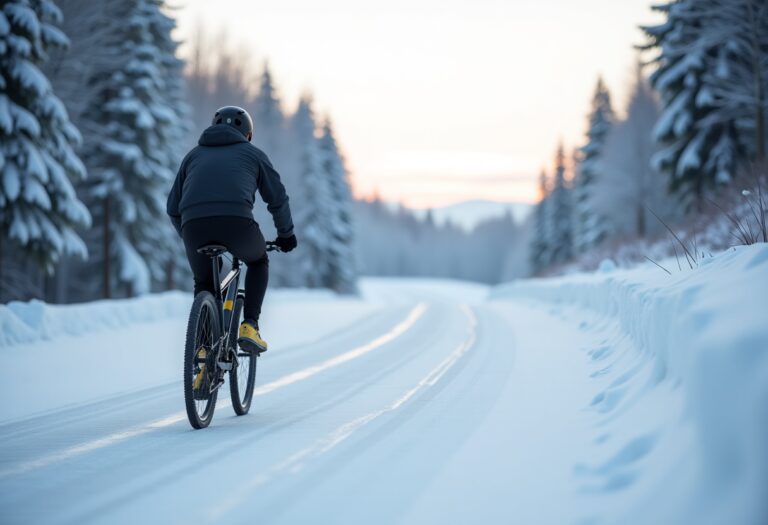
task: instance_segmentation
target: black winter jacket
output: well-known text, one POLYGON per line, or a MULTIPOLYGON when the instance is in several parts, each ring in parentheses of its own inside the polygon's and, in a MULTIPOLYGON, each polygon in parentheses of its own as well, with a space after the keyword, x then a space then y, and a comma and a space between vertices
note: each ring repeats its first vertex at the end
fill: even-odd
POLYGON ((273 167, 265 153, 253 145, 236 129, 225 124, 209 126, 202 134, 197 146, 188 153, 182 162, 167 200, 167 212, 180 235, 182 226, 191 219, 216 216, 235 216, 253 219, 253 208, 257 190, 272 216, 279 236, 288 237, 294 233, 288 197, 279 175, 273 167))

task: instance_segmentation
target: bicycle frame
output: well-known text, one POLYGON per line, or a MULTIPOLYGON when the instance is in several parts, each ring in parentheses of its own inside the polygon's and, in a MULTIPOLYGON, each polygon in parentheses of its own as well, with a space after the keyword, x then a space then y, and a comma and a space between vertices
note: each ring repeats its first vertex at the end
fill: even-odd
POLYGON ((219 280, 222 256, 218 255, 212 258, 212 269, 214 277, 214 296, 216 300, 220 324, 222 328, 222 342, 227 349, 229 345, 229 336, 231 332, 231 323, 238 321, 233 319, 232 315, 239 290, 239 285, 241 270, 241 262, 234 256, 232 260, 232 268, 220 283, 219 280))
MULTIPOLYGON (((214 278, 214 296, 216 301, 220 324, 222 328, 222 337, 220 343, 224 344, 224 348, 229 348, 229 337, 232 332, 232 323, 236 323, 238 319, 233 319, 233 314, 235 303, 239 294, 244 295, 243 291, 239 289, 240 276, 241 272, 241 261, 233 256, 231 269, 221 282, 219 282, 222 254, 211 258, 212 262, 212 270, 214 278)), ((272 242, 266 242, 266 252, 272 252, 278 250, 277 246, 272 242)))

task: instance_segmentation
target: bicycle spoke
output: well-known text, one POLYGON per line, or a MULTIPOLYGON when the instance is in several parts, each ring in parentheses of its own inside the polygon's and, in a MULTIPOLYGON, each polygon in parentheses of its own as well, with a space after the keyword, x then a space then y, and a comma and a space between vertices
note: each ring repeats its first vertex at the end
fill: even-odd
POLYGON ((248 377, 250 372, 251 358, 247 356, 238 358, 238 373, 237 375, 239 396, 242 403, 246 398, 247 393, 248 377))

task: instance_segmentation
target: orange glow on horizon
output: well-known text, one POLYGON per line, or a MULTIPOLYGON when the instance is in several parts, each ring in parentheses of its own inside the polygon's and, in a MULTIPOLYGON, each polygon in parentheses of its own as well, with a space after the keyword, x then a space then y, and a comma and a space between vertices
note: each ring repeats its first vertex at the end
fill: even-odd
POLYGON ((428 188, 418 191, 410 190, 390 184, 371 184, 367 181, 362 183, 354 177, 351 177, 351 184, 354 198, 362 200, 371 201, 377 199, 388 202, 399 203, 408 208, 437 208, 472 200, 480 200, 507 203, 527 203, 534 204, 540 200, 537 187, 524 183, 519 183, 517 188, 474 187, 469 191, 465 188, 454 191, 435 191, 428 188))

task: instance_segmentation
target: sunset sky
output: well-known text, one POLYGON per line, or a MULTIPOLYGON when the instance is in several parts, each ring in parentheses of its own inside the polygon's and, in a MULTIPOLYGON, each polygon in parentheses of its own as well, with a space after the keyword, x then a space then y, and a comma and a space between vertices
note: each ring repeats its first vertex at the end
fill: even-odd
POLYGON ((378 192, 383 198, 413 206, 438 206, 471 199, 530 202, 536 200, 536 177, 542 166, 549 166, 556 144, 561 138, 569 148, 582 143, 591 96, 598 73, 603 75, 619 106, 623 104, 637 53, 632 47, 643 40, 637 24, 657 21, 646 0, 395 0, 367 2, 356 0, 280 0, 176 0, 180 39, 185 39, 202 25, 216 35, 225 27, 230 41, 252 57, 255 71, 268 58, 287 109, 292 109, 303 91, 313 92, 318 112, 331 115, 352 176, 355 192, 362 196, 378 192))

